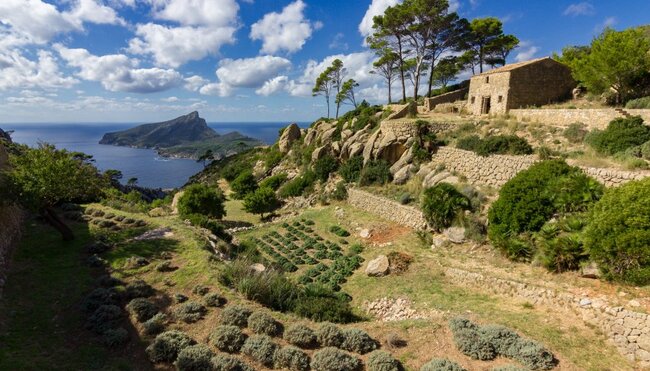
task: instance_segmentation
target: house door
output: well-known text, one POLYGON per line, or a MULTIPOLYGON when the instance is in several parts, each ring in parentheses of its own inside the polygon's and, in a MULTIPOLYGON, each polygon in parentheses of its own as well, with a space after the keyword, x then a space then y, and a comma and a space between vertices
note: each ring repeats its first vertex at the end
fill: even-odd
POLYGON ((489 114, 491 109, 491 101, 490 97, 484 97, 482 98, 481 109, 481 114, 489 114))

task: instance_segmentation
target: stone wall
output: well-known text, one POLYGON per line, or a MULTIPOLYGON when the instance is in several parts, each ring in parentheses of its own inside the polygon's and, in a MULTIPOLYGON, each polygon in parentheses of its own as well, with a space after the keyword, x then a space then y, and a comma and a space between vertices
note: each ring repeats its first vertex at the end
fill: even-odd
POLYGON ((626 109, 622 112, 614 109, 512 109, 508 113, 520 121, 528 121, 537 122, 562 127, 566 127, 571 124, 577 122, 583 123, 590 129, 605 129, 610 122, 615 119, 624 117, 624 111, 634 116, 641 116, 645 122, 650 123, 650 109, 626 109))
POLYGON ((599 328, 617 348, 621 354, 633 361, 638 361, 641 367, 650 367, 650 318, 648 314, 636 312, 615 306, 611 306, 603 300, 577 296, 566 292, 560 292, 552 288, 532 285, 532 284, 508 280, 455 268, 447 267, 444 274, 451 281, 459 285, 488 291, 494 294, 522 299, 537 305, 542 305, 570 310, 575 312, 586 322, 599 328))
POLYGON ((420 230, 426 229, 426 222, 421 211, 415 208, 401 204, 395 201, 390 200, 383 197, 374 195, 368 192, 357 189, 351 188, 348 191, 348 197, 347 202, 351 205, 362 210, 378 216, 386 220, 392 221, 401 225, 420 230))
POLYGON ((570 97, 572 89, 577 85, 572 77, 570 69, 565 65, 557 62, 549 58, 546 58, 534 63, 529 64, 520 68, 512 69, 510 79, 510 88, 508 95, 507 109, 519 108, 530 106, 539 106, 560 101, 570 97))
POLYGON ((459 149, 447 146, 442 146, 432 157, 432 163, 435 165, 444 165, 448 171, 453 171, 463 175, 467 178, 470 183, 482 184, 500 187, 513 177, 519 172, 526 169, 537 161, 537 157, 533 155, 525 156, 517 156, 495 155, 487 157, 479 156, 472 152, 459 149))
POLYGON ((428 98, 424 98, 424 111, 433 111, 438 104, 447 103, 452 103, 459 100, 464 100, 470 88, 463 88, 436 96, 428 98))
MULTIPOLYGON (((8 268, 8 264, 9 256, 13 247, 18 241, 21 235, 22 215, 22 211, 17 207, 13 205, 4 205, 0 204, 0 299, 2 295, 3 288, 6 282, 6 275, 8 268)), ((6 168, 7 155, 4 148, 0 142, 0 169, 6 168)))
MULTIPOLYGON (((488 185, 496 187, 500 187, 513 177, 519 172, 526 169, 539 160, 536 155, 523 156, 495 155, 485 157, 479 156, 472 152, 448 146, 442 146, 432 157, 433 166, 444 165, 447 170, 456 172, 465 176, 470 183, 488 185)), ((639 180, 650 176, 650 171, 624 171, 611 169, 580 167, 585 173, 593 177, 601 183, 608 187, 615 186, 634 180, 639 180)))

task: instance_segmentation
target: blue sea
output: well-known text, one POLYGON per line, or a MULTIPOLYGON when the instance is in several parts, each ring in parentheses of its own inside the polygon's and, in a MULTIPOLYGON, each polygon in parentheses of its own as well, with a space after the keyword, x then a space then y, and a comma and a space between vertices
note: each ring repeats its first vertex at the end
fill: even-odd
MULTIPOLYGON (((97 144, 105 133, 123 130, 138 125, 136 124, 56 124, 0 124, 0 128, 6 131, 13 130, 12 137, 13 141, 35 147, 39 142, 45 142, 53 144, 58 148, 64 148, 71 151, 79 151, 93 156, 96 165, 100 170, 115 169, 120 170, 123 174, 123 181, 133 177, 138 178, 138 185, 155 188, 174 188, 184 185, 189 177, 202 170, 203 166, 192 159, 169 159, 159 157, 154 150, 132 148, 97 144)), ((263 141, 268 144, 274 143, 278 137, 279 129, 286 126, 288 122, 266 122, 264 123, 214 123, 208 125, 222 135, 236 130, 243 134, 263 141)), ((308 123, 297 123, 302 127, 307 127, 308 123)))

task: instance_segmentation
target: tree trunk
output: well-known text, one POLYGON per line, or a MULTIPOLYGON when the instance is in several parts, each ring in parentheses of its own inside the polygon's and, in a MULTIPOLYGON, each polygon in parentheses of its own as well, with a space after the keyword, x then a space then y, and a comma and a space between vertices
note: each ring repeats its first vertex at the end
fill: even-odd
POLYGON ((337 103, 336 106, 336 119, 338 119, 339 113, 340 103, 337 103))
POLYGON ((390 80, 389 78, 388 85, 388 104, 391 104, 392 102, 392 94, 391 89, 392 85, 390 80))
POLYGON ((480 46, 479 49, 479 63, 480 73, 483 73, 483 57, 484 59, 483 50, 483 46, 480 46))
POLYGON ((406 100, 405 79, 403 65, 403 56, 401 40, 399 37, 398 40, 399 56, 400 72, 402 88, 403 101, 405 104, 406 100))
POLYGON ((428 86, 428 91, 427 96, 430 97, 431 97, 432 88, 433 84, 434 63, 434 60, 432 59, 429 77, 428 86))
POLYGON ((329 120, 330 116, 330 109, 329 96, 326 96, 327 112, 327 117, 329 120))
POLYGON ((61 234, 64 241, 70 241, 74 239, 74 235, 72 230, 60 219, 54 210, 50 207, 45 207, 41 212, 41 214, 49 224, 55 228, 61 234))

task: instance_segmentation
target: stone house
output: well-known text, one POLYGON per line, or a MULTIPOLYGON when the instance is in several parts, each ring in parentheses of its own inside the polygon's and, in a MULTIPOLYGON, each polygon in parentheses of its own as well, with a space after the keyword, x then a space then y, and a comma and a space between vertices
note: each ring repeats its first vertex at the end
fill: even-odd
POLYGON ((511 64, 482 73, 471 78, 466 109, 473 115, 492 114, 505 114, 511 109, 543 105, 560 101, 571 96, 571 92, 576 84, 572 77, 569 67, 548 57, 511 64))

